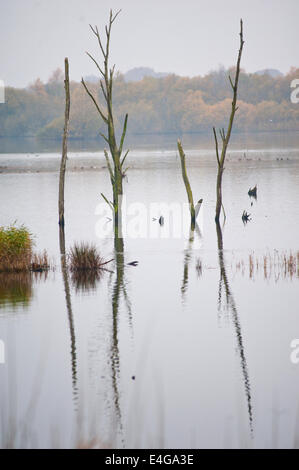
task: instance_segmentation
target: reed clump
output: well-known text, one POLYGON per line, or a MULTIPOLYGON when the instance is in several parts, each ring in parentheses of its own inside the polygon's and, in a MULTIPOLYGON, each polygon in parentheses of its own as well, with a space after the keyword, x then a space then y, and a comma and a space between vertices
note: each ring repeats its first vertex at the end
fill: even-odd
POLYGON ((95 244, 88 242, 82 242, 80 243, 75 243, 73 247, 69 250, 68 257, 68 263, 70 271, 74 273, 78 272, 91 271, 98 271, 104 268, 105 264, 106 265, 113 260, 105 261, 100 254, 95 244))
POLYGON ((49 259, 45 250, 42 254, 33 253, 33 237, 29 230, 23 225, 18 227, 14 224, 11 225, 6 227, 0 225, 0 272, 5 272, 7 273, 12 272, 19 273, 17 272, 35 271, 40 272, 48 270, 50 267, 49 259))
POLYGON ((18 272, 28 270, 31 261, 33 241, 32 240, 32 236, 28 229, 24 226, 16 227, 14 224, 7 227, 0 226, 0 272, 18 272))
POLYGON ((34 272, 44 272, 49 270, 50 268, 50 261, 47 253, 45 249, 42 253, 33 253, 32 256, 31 261, 30 270, 34 272))

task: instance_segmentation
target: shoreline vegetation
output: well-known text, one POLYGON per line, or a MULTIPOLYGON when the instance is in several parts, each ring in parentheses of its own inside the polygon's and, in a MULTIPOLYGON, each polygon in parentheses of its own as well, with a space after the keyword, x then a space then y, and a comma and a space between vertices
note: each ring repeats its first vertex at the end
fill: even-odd
MULTIPOLYGON (((55 262, 51 262, 45 249, 42 253, 33 253, 33 236, 26 227, 13 225, 6 227, 0 227, 0 273, 1 281, 6 277, 17 275, 47 273, 51 270, 55 272, 55 262)), ((233 274, 241 273, 242 276, 247 275, 252 280, 261 276, 266 280, 274 278, 276 282, 280 280, 290 280, 299 279, 299 250, 275 250, 271 252, 259 253, 252 252, 244 256, 236 256, 233 251, 229 266, 233 274)), ((71 274, 73 283, 78 291, 80 286, 86 289, 91 284, 94 288, 104 272, 111 272, 110 265, 113 259, 105 260, 94 243, 81 241, 73 243, 66 255, 66 268, 71 274)), ((195 268, 198 272, 200 266, 200 277, 207 270, 214 269, 214 265, 204 264, 199 258, 195 268)))
POLYGON ((0 226, 0 273, 13 273, 36 272, 44 272, 50 270, 51 264, 47 253, 45 249, 42 253, 33 252, 33 236, 29 230, 23 225, 18 227, 14 224, 7 227, 0 226))
MULTIPOLYGON (((122 131, 124 114, 128 113, 130 117, 130 135, 193 134, 210 133, 212 128, 222 128, 228 120, 231 108, 231 93, 228 75, 234 75, 235 68, 228 69, 221 68, 206 75, 191 78, 172 75, 160 78, 147 77, 135 82, 126 82, 124 76, 118 72, 114 79, 114 92, 113 101, 115 128, 119 135, 122 131)), ((45 84, 39 79, 25 89, 6 87, 6 102, 0 106, 0 137, 37 137, 43 140, 61 140, 64 118, 64 88, 62 71, 58 68, 45 84)), ((299 108, 289 100, 292 90, 290 86, 293 79, 299 77, 299 68, 292 67, 288 74, 275 77, 265 74, 251 74, 241 70, 238 103, 238 119, 234 125, 234 133, 242 132, 295 131, 299 129, 299 108)), ((69 140, 98 139, 105 130, 105 125, 98 120, 97 112, 88 100, 83 85, 71 80, 70 87, 72 106, 70 117, 69 140)), ((92 94, 103 104, 100 83, 85 79, 85 83, 92 94)))

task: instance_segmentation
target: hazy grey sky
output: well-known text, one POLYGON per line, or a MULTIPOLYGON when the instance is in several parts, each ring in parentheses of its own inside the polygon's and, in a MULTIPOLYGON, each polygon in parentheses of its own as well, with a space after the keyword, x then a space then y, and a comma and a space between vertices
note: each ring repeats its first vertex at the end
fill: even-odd
POLYGON ((0 79, 4 80, 6 85, 24 86, 39 77, 45 82, 53 70, 59 67, 63 68, 64 56, 69 56, 71 78, 77 80, 83 75, 96 74, 96 69, 85 54, 85 49, 95 54, 97 50, 94 37, 90 33, 88 24, 97 24, 101 31, 107 20, 110 8, 116 10, 121 8, 122 12, 115 23, 112 36, 112 59, 116 64, 117 70, 124 72, 136 66, 149 66, 160 72, 173 72, 180 75, 202 75, 221 64, 229 66, 235 63, 238 44, 239 20, 243 16, 244 24, 245 45, 242 67, 251 72, 265 68, 276 68, 286 73, 291 66, 299 66, 298 46, 299 42, 299 0, 141 0, 0 0, 0 79))

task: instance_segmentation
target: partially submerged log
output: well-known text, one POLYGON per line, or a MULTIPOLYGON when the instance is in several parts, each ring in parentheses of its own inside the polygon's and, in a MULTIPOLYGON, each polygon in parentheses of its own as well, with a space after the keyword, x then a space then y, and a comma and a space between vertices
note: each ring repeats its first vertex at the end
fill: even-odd
POLYGON ((182 175, 186 190, 188 199, 191 218, 191 227, 195 228, 195 222, 201 206, 204 199, 200 199, 195 208, 194 205, 193 194, 192 192, 190 183, 188 177, 186 167, 186 157, 180 140, 178 140, 177 143, 179 153, 181 162, 182 175))

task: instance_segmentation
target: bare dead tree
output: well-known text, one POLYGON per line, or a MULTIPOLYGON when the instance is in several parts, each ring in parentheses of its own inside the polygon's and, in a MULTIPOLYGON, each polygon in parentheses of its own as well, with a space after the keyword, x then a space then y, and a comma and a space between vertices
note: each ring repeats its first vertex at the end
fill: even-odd
POLYGON ((219 148, 218 139, 215 127, 213 127, 214 138, 215 140, 217 163, 218 163, 217 184, 216 195, 217 195, 216 206, 216 212, 215 219, 216 223, 220 223, 219 222, 221 210, 222 207, 225 216, 222 199, 222 176, 223 176, 226 154, 231 135, 235 114, 238 109, 237 104, 237 100, 238 88, 240 72, 240 66, 243 48, 244 44, 243 35, 243 22, 241 18, 240 23, 240 43, 237 62, 234 83, 229 75, 229 79, 233 92, 232 107, 228 126, 226 134, 224 128, 220 129, 219 132, 221 138, 222 144, 221 156, 219 152, 219 148))
POLYGON ((64 198, 65 176, 67 156, 67 142, 69 127, 70 103, 70 97, 69 74, 69 67, 68 58, 65 58, 65 78, 64 82, 65 88, 65 117, 63 138, 62 147, 62 155, 60 168, 59 191, 59 200, 58 204, 59 212, 59 225, 63 228, 65 223, 64 216, 64 198))
POLYGON ((105 200, 114 212, 114 221, 115 237, 119 237, 119 219, 121 200, 121 196, 123 193, 123 186, 122 181, 125 170, 123 170, 124 164, 129 151, 128 149, 123 156, 123 146, 127 128, 128 114, 125 116, 122 133, 119 144, 117 144, 116 137, 113 113, 112 96, 115 64, 111 69, 109 65, 110 44, 111 30, 113 24, 120 12, 120 10, 114 15, 110 9, 109 23, 105 28, 105 33, 106 37, 105 44, 102 40, 97 26, 94 27, 90 25, 91 30, 97 39, 100 50, 103 57, 103 66, 91 55, 87 51, 87 54, 96 66, 100 74, 100 85, 106 109, 103 109, 87 86, 83 78, 81 80, 85 90, 92 101, 101 119, 105 124, 107 128, 107 135, 100 133, 108 145, 111 155, 110 157, 107 150, 104 151, 113 191, 113 202, 110 202, 106 196, 102 195, 105 200))

